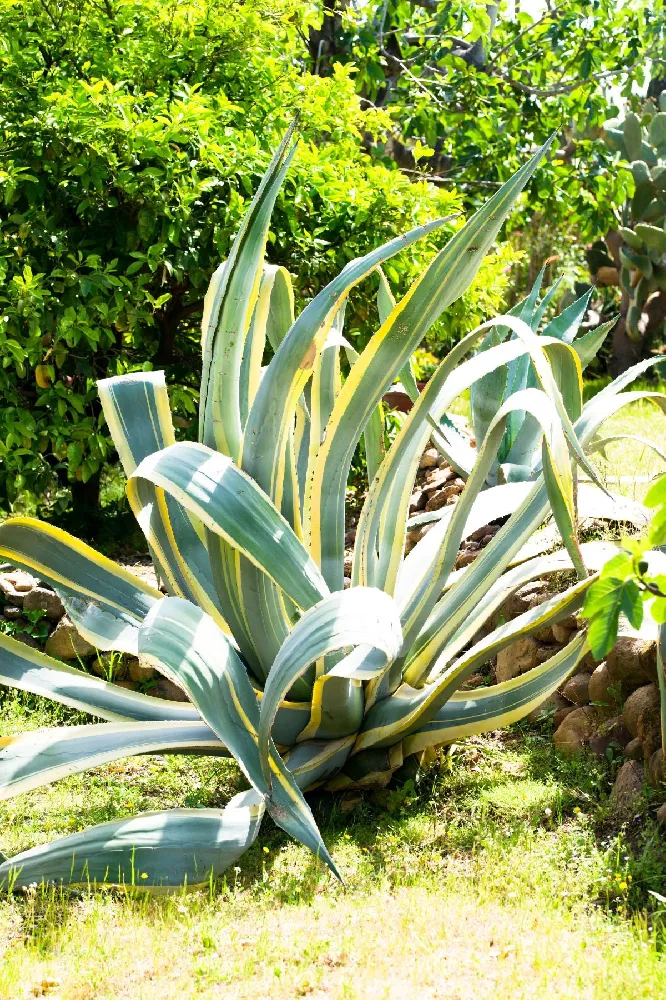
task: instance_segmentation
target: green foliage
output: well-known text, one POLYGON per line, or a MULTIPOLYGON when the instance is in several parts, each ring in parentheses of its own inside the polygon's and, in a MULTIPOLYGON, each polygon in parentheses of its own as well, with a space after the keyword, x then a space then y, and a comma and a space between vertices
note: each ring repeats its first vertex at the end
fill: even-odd
MULTIPOLYGON (((383 281, 380 326, 359 354, 344 336, 345 306, 350 292, 400 251, 443 226, 441 219, 416 228, 351 262, 296 315, 289 271, 265 262, 272 212, 296 150, 290 129, 269 165, 223 265, 215 269, 204 303, 198 442, 176 442, 164 373, 136 372, 99 380, 100 401, 128 480, 127 497, 145 535, 166 597, 60 529, 30 518, 12 518, 0 526, 0 556, 32 570, 54 586, 81 633, 99 649, 141 655, 184 689, 190 702, 168 702, 98 680, 0 634, 0 682, 108 720, 83 727, 41 730, 5 740, 0 751, 0 795, 7 798, 98 764, 147 752, 191 752, 234 757, 251 786, 220 809, 166 810, 112 820, 2 862, 0 877, 9 888, 37 882, 108 883, 164 890, 206 882, 234 864, 256 840, 264 814, 338 872, 302 792, 323 784, 328 790, 384 786, 408 757, 521 719, 560 685, 588 651, 583 633, 525 676, 468 695, 462 686, 471 673, 515 640, 577 610, 610 549, 603 543, 578 545, 572 460, 594 475, 585 453, 600 423, 625 402, 619 391, 637 371, 612 384, 583 409, 579 357, 565 337, 539 338, 522 318, 507 315, 482 323, 448 352, 383 455, 383 396, 399 376, 409 383, 410 357, 441 314, 469 288, 508 213, 546 151, 542 148, 449 240, 397 304, 383 281), (441 509, 434 529, 403 559, 413 480, 433 425, 458 396, 485 376, 523 358, 530 360, 537 384, 513 391, 492 417, 456 509, 441 509), (485 488, 512 413, 527 411, 541 428, 543 469, 533 480, 485 488), (543 604, 477 638, 506 597, 528 580, 574 567, 579 581, 543 604), (345 578, 345 506, 349 466, 362 436, 371 480, 358 522, 350 570, 345 578), (509 518, 473 564, 461 574, 454 571, 461 540, 494 518, 509 518), (551 512, 567 549, 541 556, 530 538, 551 512), (509 327, 516 336, 467 358, 491 328, 509 327)), ((597 516, 632 518, 590 486, 586 502, 597 516)))
POLYGON ((655 509, 648 534, 642 539, 626 538, 622 541, 622 550, 605 565, 599 578, 588 591, 582 614, 589 619, 589 643, 596 660, 602 660, 612 648, 617 637, 620 613, 624 615, 633 627, 638 629, 642 626, 646 605, 658 629, 657 658, 658 678, 661 702, 662 747, 666 754, 666 556, 663 549, 666 544, 666 476, 662 476, 646 494, 645 505, 655 509))
MULTIPOLYGON (((278 138, 298 110, 304 137, 268 235, 270 259, 292 271, 299 303, 309 300, 351 259, 406 228, 461 209, 458 195, 406 177, 371 160, 363 151, 362 136, 374 136, 390 122, 386 114, 360 105, 349 66, 324 79, 306 73, 302 55, 306 10, 292 0, 254 0, 221 4, 212 0, 111 0, 101 6, 93 0, 17 3, 2 0, 0 11, 0 144, 0 507, 63 512, 73 488, 76 497, 93 497, 99 471, 116 456, 94 391, 97 378, 160 366, 167 369, 176 424, 189 437, 197 403, 199 322, 203 295, 217 261, 225 257, 278 138)), ((479 285, 465 297, 473 327, 476 315, 499 307, 509 255, 487 265, 479 285)), ((404 289, 439 244, 435 237, 404 253, 390 275, 404 289)), ((352 330, 363 344, 375 323, 369 292, 352 298, 349 309, 352 330)))
POLYGON ((355 81, 360 92, 395 115, 396 129, 383 151, 417 174, 434 175, 442 185, 457 183, 473 198, 483 193, 484 187, 505 180, 535 140, 541 142, 554 132, 560 137, 560 148, 553 152, 529 186, 520 229, 531 217, 550 237, 549 253, 565 251, 568 233, 587 241, 603 235, 614 223, 613 209, 624 201, 629 182, 627 170, 617 168, 599 138, 610 109, 609 88, 628 98, 635 84, 644 88, 651 56, 663 55, 663 9, 641 0, 624 5, 611 0, 569 0, 551 5, 487 4, 485 0, 451 4, 392 0, 375 0, 358 8, 330 1, 320 6, 324 14, 334 8, 343 11, 335 56, 359 66, 355 81))

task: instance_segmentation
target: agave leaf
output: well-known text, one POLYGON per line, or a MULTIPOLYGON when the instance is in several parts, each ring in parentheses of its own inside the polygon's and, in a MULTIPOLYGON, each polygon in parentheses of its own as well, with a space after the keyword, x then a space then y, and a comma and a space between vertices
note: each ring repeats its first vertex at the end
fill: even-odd
POLYGON ((325 340, 340 305, 351 289, 373 271, 376 266, 443 225, 448 219, 438 219, 393 240, 363 257, 351 261, 302 311, 281 343, 263 377, 248 418, 243 444, 242 467, 277 505, 281 500, 286 444, 293 413, 302 392, 310 377, 317 352, 325 340))
POLYGON ((662 461, 666 462, 666 453, 653 442, 648 439, 638 435, 626 434, 616 434, 595 440, 590 445, 588 449, 589 454, 598 451, 603 451, 607 445, 616 441, 633 441, 653 451, 662 461))
POLYGON ((581 324, 588 307, 592 292, 590 289, 550 321, 544 329, 543 335, 553 337, 567 344, 571 344, 578 333, 581 324))
POLYGON ((203 367, 201 384, 199 441, 237 461, 240 455, 243 430, 241 420, 242 364, 247 335, 258 296, 263 270, 264 253, 273 206, 296 148, 292 143, 293 124, 282 141, 265 174, 241 225, 224 266, 219 269, 211 286, 202 329, 203 367))
POLYGON ((555 405, 540 391, 527 389, 515 393, 505 402, 490 426, 473 471, 457 504, 442 545, 428 571, 401 610, 406 649, 411 645, 428 617, 454 564, 469 512, 476 497, 482 488, 502 437, 510 412, 520 409, 530 412, 540 423, 544 431, 544 445, 552 459, 552 480, 547 486, 558 519, 558 527, 568 528, 568 522, 562 526, 563 515, 560 506, 573 517, 573 485, 568 450, 555 405))
MULTIPOLYGON (((380 326, 385 323, 396 305, 396 301, 382 268, 378 266, 379 284, 377 298, 377 304, 380 326)), ((398 379, 413 404, 418 398, 419 392, 412 368, 411 356, 398 374, 398 379)), ((368 479, 372 481, 373 476, 368 479)))
POLYGON ((70 885, 107 884, 127 888, 169 891, 205 884, 235 863, 256 839, 264 810, 261 796, 253 788, 234 797, 224 809, 176 809, 160 812, 150 812, 97 826, 21 853, 0 865, 0 884, 15 888, 48 881, 70 885))
POLYGON ((426 419, 428 414, 438 415, 466 388, 486 372, 503 364, 525 350, 522 344, 514 341, 479 354, 463 364, 458 363, 489 327, 488 322, 469 334, 455 346, 430 380, 396 437, 366 498, 358 524, 352 572, 353 583, 377 585, 391 593, 394 589, 403 549, 409 500, 420 455, 431 432, 426 419))
POLYGON ((223 633, 202 610, 179 598, 165 598, 148 615, 141 629, 138 650, 185 690, 204 720, 223 742, 256 790, 264 796, 271 816, 287 832, 306 845, 329 866, 335 875, 339 876, 321 837, 306 802, 271 741, 269 748, 269 763, 272 782, 270 788, 264 778, 258 748, 259 707, 244 665, 223 633))
POLYGON ((316 566, 287 522, 253 481, 228 458, 200 444, 179 443, 144 459, 128 482, 128 494, 131 503, 134 499, 137 481, 145 479, 173 495, 185 508, 195 513, 210 532, 221 536, 277 583, 299 607, 307 608, 326 595, 327 588, 316 566))
POLYGON ((550 141, 480 209, 440 252, 417 283, 413 285, 372 339, 353 368, 337 399, 315 467, 309 504, 307 495, 304 524, 311 551, 331 589, 336 590, 343 588, 344 524, 344 500, 348 474, 355 447, 372 412, 427 331, 445 309, 461 295, 472 281, 482 260, 516 199, 548 147, 550 141))
POLYGON ((227 757, 226 749, 212 730, 203 721, 175 722, 151 722, 107 723, 40 730, 6 738, 0 738, 0 799, 6 799, 67 776, 128 756, 166 751, 218 753, 227 757))
POLYGON ((438 666, 431 671, 432 680, 424 688, 416 689, 405 683, 392 696, 377 702, 366 715, 363 726, 355 745, 353 753, 375 746, 387 746, 417 731, 436 714, 472 671, 521 636, 528 635, 560 617, 573 613, 582 605, 586 591, 599 575, 590 577, 496 629, 447 667, 448 659, 445 649, 438 666))
MULTIPOLYGON (((439 654, 445 650, 447 658, 452 659, 469 644, 494 612, 500 608, 508 596, 524 584, 534 579, 539 579, 550 574, 573 568, 573 564, 567 551, 559 550, 548 554, 535 555, 513 567, 496 580, 478 602, 473 619, 465 621, 452 635, 441 612, 442 601, 437 603, 413 647, 418 653, 412 652, 407 661, 404 676, 405 682, 417 688, 427 677, 439 654)), ((582 544, 581 551, 589 568, 594 571, 600 570, 608 559, 618 550, 613 543, 593 542, 582 544)))
POLYGON ((0 634, 0 683, 21 690, 44 697, 95 716, 112 721, 134 720, 139 721, 200 721, 199 714, 191 704, 160 699, 118 687, 58 661, 7 636, 0 634))
POLYGON ((0 555, 51 584, 61 596, 68 612, 86 639, 101 649, 120 649, 135 654, 139 625, 156 600, 162 596, 157 590, 63 530, 34 519, 22 517, 10 519, 0 526, 0 555))
MULTIPOLYGON (((399 652, 402 636, 397 609, 391 598, 382 591, 359 587, 334 593, 304 614, 292 631, 282 647, 268 676, 262 700, 259 739, 262 768, 267 784, 271 781, 269 752, 272 726, 278 707, 295 681, 305 672, 310 665, 330 653, 348 647, 360 647, 361 657, 370 645, 382 654, 379 669, 385 669, 399 652)), ((363 680, 365 674, 356 674, 361 668, 358 657, 353 653, 335 666, 333 676, 363 680)))
MULTIPOLYGON (((135 512, 146 537, 158 575, 167 585, 170 592, 197 602, 224 627, 211 574, 203 527, 197 519, 183 510, 173 498, 164 496, 163 492, 146 483, 140 491, 135 512)), ((163 372, 139 372, 98 381, 98 390, 106 421, 119 454, 125 475, 129 478, 146 457, 173 444, 175 440, 165 380, 163 372)))
POLYGON ((566 680, 587 652, 586 636, 578 633, 570 642, 542 664, 523 675, 488 688, 454 692, 433 718, 414 734, 403 739, 403 753, 407 755, 419 752, 431 746, 446 744, 485 732, 505 727, 523 718, 536 708, 566 680))

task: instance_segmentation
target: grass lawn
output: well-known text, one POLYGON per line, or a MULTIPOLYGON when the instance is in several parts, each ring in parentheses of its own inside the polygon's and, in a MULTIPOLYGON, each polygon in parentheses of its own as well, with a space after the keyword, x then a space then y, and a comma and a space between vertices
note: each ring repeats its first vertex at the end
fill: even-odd
MULTIPOLYGON (((666 883, 666 843, 653 822, 655 800, 647 799, 639 815, 622 824, 609 810, 608 795, 618 761, 587 758, 567 762, 554 752, 546 723, 471 740, 440 757, 424 775, 404 778, 393 791, 339 799, 323 795, 313 802, 317 818, 346 883, 343 888, 306 852, 266 821, 259 841, 232 872, 208 890, 158 899, 99 890, 69 895, 43 888, 0 900, 0 997, 4 1000, 40 995, 67 1000, 305 997, 348 998, 518 998, 522 997, 613 998, 657 997, 666 991, 666 926, 648 889, 663 891, 666 883)), ((236 768, 226 761, 170 756, 133 758, 10 800, 0 808, 0 850, 12 853, 95 822, 174 805, 221 806, 239 783, 236 768)), ((8 694, 1 705, 5 732, 54 722, 54 711, 24 696, 8 694)), ((77 721, 75 714, 58 708, 55 717, 77 721)))

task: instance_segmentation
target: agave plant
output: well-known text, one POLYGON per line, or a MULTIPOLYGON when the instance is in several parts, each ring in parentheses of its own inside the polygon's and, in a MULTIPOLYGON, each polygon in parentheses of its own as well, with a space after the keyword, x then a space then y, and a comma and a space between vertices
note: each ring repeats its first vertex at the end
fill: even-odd
MULTIPOLYGON (((433 428, 433 442, 440 452, 464 479, 469 476, 490 425, 501 405, 515 393, 523 389, 540 385, 538 375, 529 355, 525 354, 485 375, 472 385, 470 393, 471 422, 475 445, 449 414, 440 416, 438 427, 433 428)), ((561 279, 556 280, 539 300, 546 265, 544 265, 529 295, 508 313, 519 318, 536 334, 557 339, 568 344, 574 343, 583 371, 596 356, 616 319, 581 333, 582 324, 589 305, 592 288, 542 327, 544 317, 558 290, 561 279)), ((534 480, 541 469, 541 429, 538 422, 528 412, 513 410, 510 414, 495 460, 487 478, 488 484, 534 480)), ((488 332, 478 347, 479 353, 490 349, 510 336, 515 339, 518 335, 507 326, 496 326, 488 332)))
MULTIPOLYGON (((587 652, 584 633, 526 676, 475 693, 460 690, 467 675, 505 646, 578 608, 609 546, 577 544, 572 464, 578 462, 595 478, 584 452, 601 421, 637 394, 617 394, 645 364, 627 373, 582 409, 581 363, 573 345, 549 335, 537 337, 520 317, 508 316, 485 323, 453 348, 418 399, 386 455, 381 455, 381 399, 434 321, 466 288, 547 146, 537 152, 447 243, 403 299, 391 308, 365 350, 357 356, 342 336, 343 307, 350 289, 394 254, 442 224, 440 220, 421 227, 352 262, 295 317, 289 274, 263 261, 271 211, 294 148, 287 135, 259 187, 227 260, 214 275, 204 303, 199 443, 176 443, 163 374, 139 372, 99 383, 104 411, 128 480, 127 494, 169 596, 163 595, 62 530, 25 517, 0 525, 0 555, 52 583, 81 633, 99 648, 142 655, 186 691, 190 703, 165 701, 114 686, 0 635, 0 682, 71 706, 108 721, 5 738, 0 753, 0 795, 7 797, 117 758, 155 751, 233 755, 251 785, 223 808, 154 812, 98 826, 0 861, 0 880, 12 887, 48 880, 70 884, 98 882, 161 889, 204 883, 233 864, 256 838, 264 811, 336 871, 303 794, 318 784, 334 789, 385 783, 408 755, 519 720, 557 687, 587 652), (492 372, 528 356, 539 383, 510 395, 491 420, 460 501, 403 560, 409 499, 420 456, 436 419, 461 392, 492 372), (530 412, 539 425, 543 469, 535 481, 485 486, 512 412, 530 412), (478 639, 476 633, 512 591, 534 577, 574 567, 579 581, 534 610, 478 639), (354 450, 363 435, 371 480, 356 533, 351 588, 344 587, 346 481, 354 450), (512 516, 472 566, 453 572, 460 541, 490 518, 512 516), (553 511, 565 548, 549 554, 534 533, 553 511), (467 358, 477 344, 501 323, 517 336, 467 358), (341 379, 340 350, 350 368, 341 379)), ((632 514, 591 485, 579 494, 578 506, 625 520, 632 514)))

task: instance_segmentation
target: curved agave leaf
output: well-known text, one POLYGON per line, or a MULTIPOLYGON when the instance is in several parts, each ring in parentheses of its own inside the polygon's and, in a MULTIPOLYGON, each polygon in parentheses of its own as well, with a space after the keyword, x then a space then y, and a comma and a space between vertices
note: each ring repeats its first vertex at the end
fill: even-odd
POLYGON ((62 594, 90 602, 110 613, 137 622, 141 622, 156 600, 163 596, 147 583, 102 555, 64 530, 29 517, 8 518, 0 527, 0 555, 11 561, 12 565, 19 566, 45 580, 62 594))
POLYGON ((128 494, 131 503, 135 494, 137 480, 146 479, 176 497, 183 507, 192 511, 213 534, 220 535, 278 584, 299 607, 308 608, 327 594, 327 588, 316 566, 286 521, 252 479, 242 471, 227 457, 199 444, 179 443, 145 459, 133 474, 128 483, 128 494))
POLYGON ((170 721, 197 722, 201 719, 193 705, 156 698, 125 689, 91 676, 83 671, 66 665, 5 635, 0 634, 0 684, 42 696, 89 714, 112 721, 132 720, 150 722, 170 721))
POLYGON ((272 783, 270 789, 264 778, 258 748, 259 707, 245 668, 223 633, 202 610, 178 598, 165 598, 147 617, 140 632, 139 647, 141 653, 158 664, 161 670, 183 687, 203 718, 228 748, 255 789, 265 797, 268 809, 275 822, 319 856, 339 876, 320 835, 308 806, 271 742, 269 753, 272 783))
POLYGON ((586 590, 597 577, 591 576, 562 593, 500 627, 481 640, 449 666, 445 650, 440 662, 431 672, 432 681, 419 690, 405 683, 390 697, 377 702, 368 712, 353 751, 355 753, 372 746, 387 746, 399 739, 410 735, 430 720, 474 669, 521 636, 530 634, 559 617, 572 613, 582 605, 586 590))
POLYGON ((366 675, 357 673, 362 667, 359 660, 371 645, 383 654, 378 670, 383 670, 399 652, 402 636, 397 609, 391 598, 381 591, 365 588, 352 588, 346 591, 335 592, 303 615, 283 645, 268 676, 261 707, 259 730, 259 746, 262 770, 267 783, 271 784, 270 757, 270 738, 273 723, 278 707, 295 681, 305 672, 310 665, 330 653, 348 647, 360 647, 360 658, 353 653, 335 666, 332 672, 334 676, 362 680, 366 675))
MULTIPOLYGON (((186 513, 175 500, 149 484, 145 483, 134 511, 146 538, 158 574, 172 593, 198 602, 223 625, 212 580, 203 527, 196 518, 186 513)), ((175 443, 164 372, 137 372, 98 381, 97 386, 106 421, 119 454, 125 475, 129 478, 146 457, 175 443)))
MULTIPOLYGON (((223 810, 174 810, 147 814, 98 826, 22 853, 10 859, 0 856, 0 887, 16 888, 43 882, 62 882, 69 885, 101 883, 161 892, 179 891, 184 886, 204 885, 235 863, 256 839, 264 812, 263 798, 254 788, 234 796, 223 810)), ((307 788, 318 783, 339 769, 348 757, 353 738, 324 745, 303 744, 291 752, 289 764, 296 785, 307 788)))
MULTIPOLYGON (((437 602, 420 635, 405 664, 404 677, 405 682, 415 687, 420 685, 434 665, 437 657, 446 644, 446 656, 451 660, 471 642, 480 629, 494 612, 498 610, 509 595, 529 581, 542 578, 552 573, 573 569, 573 564, 567 551, 560 550, 543 555, 536 555, 521 562, 506 572, 488 588, 476 605, 473 619, 464 622, 452 636, 443 613, 444 601, 437 602)), ((581 550, 587 565, 591 570, 598 571, 618 549, 614 543, 600 542, 582 544, 581 550)))
POLYGON ((515 343, 504 345, 461 364, 461 360, 490 325, 485 323, 455 346, 433 376, 409 414, 393 443, 364 502, 357 530, 351 579, 357 584, 378 586, 390 592, 394 590, 403 550, 408 507, 419 459, 432 429, 425 418, 432 413, 439 414, 466 388, 485 372, 501 365, 525 349, 522 345, 515 343))
POLYGON ((588 647, 585 634, 578 634, 568 644, 539 666, 516 678, 487 688, 454 692, 433 718, 414 734, 403 739, 403 752, 406 756, 433 746, 450 743, 467 737, 505 727, 523 718, 536 708, 566 680, 587 652, 588 647))
POLYGON ((97 826, 22 853, 0 864, 0 884, 12 889, 45 882, 63 883, 71 886, 97 884, 115 885, 124 888, 170 891, 205 884, 235 863, 256 839, 264 810, 261 796, 253 789, 234 796, 225 809, 176 809, 160 812, 151 812, 97 826))
POLYGON ((590 445, 588 449, 589 454, 598 451, 603 451, 608 444, 618 441, 633 441, 653 451, 662 461, 666 462, 666 453, 653 442, 648 439, 638 435, 626 434, 616 434, 595 440, 590 445))
POLYGON ((348 474, 355 447, 372 412, 427 331, 445 309, 461 295, 470 284, 516 198, 532 174, 549 145, 549 141, 457 232, 399 303, 371 340, 352 369, 336 401, 314 469, 311 491, 306 497, 304 529, 312 553, 332 591, 343 588, 344 525, 344 500, 348 474))
POLYGON ((73 774, 125 757, 141 754, 170 751, 191 752, 215 752, 228 757, 225 746, 204 722, 152 722, 108 723, 40 730, 0 739, 0 801, 73 774))
MULTIPOLYGON (((573 521, 573 486, 567 447, 555 405, 549 406, 547 396, 534 390, 522 390, 509 397, 490 426, 475 466, 456 507, 442 545, 427 572, 413 591, 408 602, 400 609, 407 650, 420 631, 439 596, 455 561, 467 517, 474 500, 482 487, 499 445, 509 413, 518 409, 530 411, 534 418, 542 422, 545 429, 545 446, 552 470, 547 488, 560 529, 563 534, 573 521)), ((570 545, 569 552, 580 566, 580 557, 576 545, 570 545)))
POLYGON ((235 461, 239 458, 242 439, 241 408, 241 369, 247 334, 258 296, 262 274, 264 253, 273 206, 296 148, 292 143, 295 122, 285 135, 262 180, 231 248, 228 259, 218 271, 209 291, 202 327, 203 368, 201 385, 199 438, 202 443, 227 455, 235 461))
POLYGON ((317 351, 325 340, 340 305, 351 289, 384 261, 446 223, 447 219, 438 219, 393 240, 363 257, 352 261, 305 307, 281 343, 265 373, 250 413, 245 431, 241 466, 278 506, 280 501, 287 437, 296 404, 310 376, 317 351))

